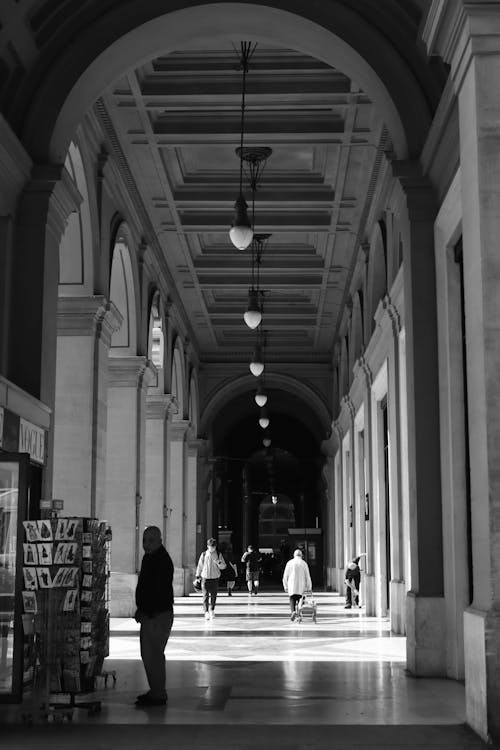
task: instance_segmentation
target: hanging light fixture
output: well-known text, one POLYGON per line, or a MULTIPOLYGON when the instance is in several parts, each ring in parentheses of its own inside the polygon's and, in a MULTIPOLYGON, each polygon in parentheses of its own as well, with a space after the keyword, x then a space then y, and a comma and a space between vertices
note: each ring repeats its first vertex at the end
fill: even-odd
POLYGON ((240 136, 240 147, 236 150, 240 160, 239 185, 239 194, 234 205, 235 211, 231 228, 229 234, 232 243, 237 249, 244 250, 250 245, 253 235, 253 229, 247 212, 248 206, 243 194, 243 172, 244 150, 245 107, 246 85, 246 78, 249 68, 249 62, 255 51, 256 43, 246 42, 241 42, 240 49, 240 66, 242 70, 242 86, 241 109, 240 136))
POLYGON ((254 399, 256 403, 260 408, 266 405, 268 398, 262 380, 259 385, 255 394, 254 399))
POLYGON ((260 377, 264 370, 264 360, 262 352, 262 346, 260 342, 257 342, 252 359, 249 366, 252 374, 256 377, 260 377))
POLYGON ((257 289, 251 288, 248 293, 248 306, 246 311, 244 314, 244 320, 247 326, 251 329, 257 328, 260 324, 262 319, 262 315, 259 302, 259 293, 257 289))
POLYGON ((264 437, 262 441, 263 444, 266 448, 270 447, 271 443, 272 443, 270 431, 266 430, 265 434, 264 432, 264 437))
POLYGON ((254 234, 251 247, 252 257, 252 264, 251 287, 248 293, 248 305, 247 310, 244 314, 244 319, 246 324, 249 328, 254 329, 260 325, 262 318, 262 306, 261 301, 263 293, 260 289, 260 268, 262 260, 262 255, 268 240, 271 234, 254 234))
POLYGON ((267 411, 265 408, 261 408, 261 411, 259 419, 259 424, 261 428, 265 429, 269 426, 270 422, 270 420, 268 416, 267 411))

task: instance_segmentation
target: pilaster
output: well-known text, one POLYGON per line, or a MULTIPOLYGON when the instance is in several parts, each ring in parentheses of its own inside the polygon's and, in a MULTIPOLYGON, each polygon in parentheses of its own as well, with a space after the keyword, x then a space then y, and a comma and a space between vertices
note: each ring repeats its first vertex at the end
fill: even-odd
POLYGON ((178 595, 183 595, 185 586, 183 562, 184 558, 184 498, 186 479, 186 436, 190 423, 186 420, 174 419, 169 415, 167 426, 167 487, 164 525, 166 545, 173 560, 175 572, 174 577, 174 592, 178 595))
POLYGON ((105 471, 105 444, 107 413, 107 377, 108 355, 112 332, 121 325, 121 316, 116 307, 101 296, 90 297, 62 298, 58 299, 57 342, 57 386, 54 431, 54 457, 53 496, 65 499, 65 512, 80 515, 84 514, 95 516, 97 505, 101 504, 104 497, 105 471))
POLYGON ((407 661, 409 670, 420 676, 446 674, 446 650, 443 638, 445 614, 443 592, 443 554, 439 427, 439 395, 434 233, 436 206, 433 191, 416 163, 395 161, 392 165, 394 176, 398 178, 405 197, 409 220, 409 235, 403 245, 405 334, 406 340, 406 363, 410 529, 410 553, 412 589, 407 596, 407 661))
POLYGON ((498 77, 500 66, 500 7, 497 3, 468 0, 457 9, 450 3, 442 3, 426 42, 451 65, 451 75, 459 106, 464 293, 466 344, 471 510, 471 537, 473 572, 473 600, 464 618, 464 642, 467 722, 485 738, 500 739, 500 617, 500 525, 498 507, 500 492, 500 421, 498 373, 500 369, 500 258, 498 251, 498 237, 500 232, 500 96, 498 77))
POLYGON ((109 521, 113 530, 113 539, 111 567, 113 572, 112 584, 114 603, 114 614, 130 614, 133 603, 133 591, 141 555, 141 543, 143 520, 142 501, 144 493, 145 455, 145 393, 155 367, 144 357, 115 357, 109 356, 109 367, 106 493, 102 508, 98 508, 98 516, 109 521))
POLYGON ((157 525, 160 529, 164 526, 166 499, 167 449, 167 419, 172 400, 170 394, 147 393, 146 398, 146 417, 145 494, 143 504, 143 519, 145 525, 157 525))

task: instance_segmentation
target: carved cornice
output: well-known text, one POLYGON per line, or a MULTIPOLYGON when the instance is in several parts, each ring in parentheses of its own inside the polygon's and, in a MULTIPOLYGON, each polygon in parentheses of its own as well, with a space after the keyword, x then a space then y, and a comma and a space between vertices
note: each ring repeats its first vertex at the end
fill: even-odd
POLYGON ((146 418, 152 420, 166 420, 171 401, 171 394, 146 394, 146 418))
POLYGON ((382 304, 384 309, 387 313, 391 321, 393 332, 396 339, 400 332, 402 327, 400 315, 398 310, 396 306, 392 301, 390 296, 387 293, 382 300, 382 304))
POLYGON ((168 438, 170 442, 184 442, 188 432, 191 423, 187 420, 180 420, 170 421, 169 419, 168 426, 168 438))
POLYGON ((108 384, 110 387, 125 388, 135 387, 139 389, 144 387, 143 384, 149 368, 149 361, 144 357, 114 357, 110 356, 108 362, 108 384))
POLYGON ((112 302, 108 302, 104 296, 95 296, 91 297, 62 297, 58 299, 58 315, 57 319, 58 335, 67 336, 86 336, 97 335, 109 347, 111 343, 112 333, 119 329, 123 320, 121 313, 112 302))
POLYGON ((430 55, 438 55, 451 66, 451 73, 456 91, 460 90, 465 75, 472 59, 476 55, 498 54, 498 40, 500 36, 500 7, 498 2, 489 2, 482 0, 433 0, 421 35, 430 55))
POLYGON ((66 227, 69 215, 78 210, 83 199, 71 177, 64 166, 52 164, 35 165, 32 171, 31 179, 24 191, 24 196, 32 200, 36 198, 47 203, 47 219, 46 226, 58 246, 66 227))

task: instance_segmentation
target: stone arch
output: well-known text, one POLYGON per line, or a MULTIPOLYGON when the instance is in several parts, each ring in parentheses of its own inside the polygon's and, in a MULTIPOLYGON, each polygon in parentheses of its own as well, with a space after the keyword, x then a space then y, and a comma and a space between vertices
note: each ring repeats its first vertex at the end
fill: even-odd
POLYGON ((113 333, 110 352, 111 356, 133 356, 137 355, 138 329, 138 311, 140 307, 138 300, 138 294, 137 271, 132 262, 134 255, 132 251, 132 238, 127 225, 123 222, 119 226, 115 236, 112 252, 109 297, 122 316, 123 320, 121 327, 113 333))
POLYGON ((384 245, 384 238, 379 224, 377 223, 374 227, 371 235, 370 242, 369 261, 367 287, 367 304, 366 339, 369 339, 375 326, 374 317, 379 302, 387 290, 387 280, 386 253, 384 245))
MULTIPOLYGON (((305 405, 303 419, 307 422, 312 434, 316 436, 320 443, 328 432, 331 422, 331 414, 324 400, 311 386, 293 377, 279 373, 266 373, 266 389, 274 388, 292 395, 305 405)), ((200 435, 205 435, 209 432, 209 428, 217 413, 229 400, 247 392, 252 395, 255 390, 255 378, 250 375, 243 375, 236 379, 229 379, 212 391, 202 408, 200 423, 200 435)))
POLYGON ((150 302, 148 308, 148 346, 147 344, 148 357, 153 363, 157 369, 163 369, 165 357, 165 337, 161 296, 159 290, 153 290, 150 296, 150 302))
MULTIPOLYGON (((133 13, 124 13, 122 8, 111 9, 100 17, 96 13, 92 22, 74 36, 72 45, 63 44, 59 38, 59 53, 49 69, 38 70, 24 88, 15 114, 20 122, 25 122, 23 140, 31 154, 39 161, 61 162, 77 125, 101 93, 133 65, 195 42, 209 45, 240 37, 244 27, 246 38, 269 44, 293 48, 322 60, 345 73, 363 89, 374 103, 389 132, 394 150, 399 159, 419 154, 431 119, 431 109, 437 98, 437 85, 428 67, 424 53, 409 44, 404 53, 383 34, 368 10, 351 8, 337 1, 309 6, 306 13, 297 2, 291 13, 289 0, 271 0, 266 6, 240 2, 184 2, 192 6, 165 13, 161 4, 145 0, 133 13), (80 53, 77 57, 72 53, 76 44, 80 53)), ((394 26, 392 37, 414 40, 405 19, 389 13, 389 20, 394 26)))
POLYGON ((345 335, 342 340, 340 357, 339 376, 339 396, 341 398, 347 394, 349 390, 349 369, 348 346, 348 339, 345 335))
POLYGON ((185 415, 185 369, 184 348, 179 335, 176 339, 173 350, 171 382, 171 393, 176 402, 178 410, 175 416, 175 420, 182 420, 185 415))
POLYGON ((363 314, 361 293, 358 291, 353 297, 353 303, 349 339, 349 371, 352 372, 355 363, 360 356, 364 347, 363 324, 363 314))
POLYGON ((79 146, 73 140, 69 146, 65 162, 65 167, 72 178, 82 198, 79 210, 69 215, 65 231, 62 237, 59 250, 59 282, 58 293, 60 297, 71 296, 90 296, 93 292, 94 267, 93 258, 93 236, 88 183, 86 177, 83 159, 79 146))

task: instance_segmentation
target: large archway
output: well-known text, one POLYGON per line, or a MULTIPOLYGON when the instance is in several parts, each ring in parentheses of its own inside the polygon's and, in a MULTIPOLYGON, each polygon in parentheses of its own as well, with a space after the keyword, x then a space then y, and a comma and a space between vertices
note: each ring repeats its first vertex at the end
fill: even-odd
POLYGON ((439 91, 439 83, 414 48, 397 49, 416 29, 416 12, 412 7, 387 9, 385 20, 393 29, 393 41, 389 43, 380 26, 380 18, 370 8, 357 11, 339 2, 325 4, 306 14, 300 3, 274 1, 272 5, 231 2, 183 2, 166 14, 162 5, 152 1, 127 9, 122 5, 100 17, 97 13, 80 31, 69 47, 64 33, 57 39, 58 55, 50 67, 41 66, 26 78, 11 106, 12 121, 25 122, 23 139, 31 153, 39 160, 63 161, 72 135, 86 112, 103 90, 134 64, 159 54, 194 44, 208 44, 222 40, 239 39, 243 27, 246 36, 267 43, 292 47, 323 60, 353 78, 371 97, 387 125, 395 152, 401 159, 420 150, 439 91), (77 44, 81 55, 72 54, 77 44))

